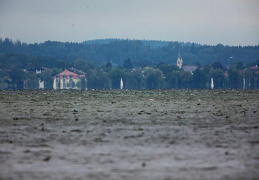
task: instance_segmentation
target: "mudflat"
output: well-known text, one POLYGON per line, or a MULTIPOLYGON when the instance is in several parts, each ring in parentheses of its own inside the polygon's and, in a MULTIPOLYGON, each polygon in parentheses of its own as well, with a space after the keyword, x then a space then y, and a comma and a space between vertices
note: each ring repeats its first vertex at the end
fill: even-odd
POLYGON ((95 180, 99 179, 130 180, 134 179, 153 180, 188 179, 259 179, 259 90, 253 90, 246 91, 240 90, 94 90, 60 90, 56 91, 46 90, 27 90, 23 91, 0 91, 0 180, 65 179, 86 179, 95 180))

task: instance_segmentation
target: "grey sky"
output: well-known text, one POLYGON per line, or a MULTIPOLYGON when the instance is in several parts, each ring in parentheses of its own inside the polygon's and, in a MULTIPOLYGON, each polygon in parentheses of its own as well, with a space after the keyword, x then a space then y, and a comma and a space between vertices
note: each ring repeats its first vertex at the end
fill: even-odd
POLYGON ((7 37, 13 39, 14 41, 18 39, 24 42, 43 42, 49 40, 67 42, 81 42, 85 40, 108 38, 119 38, 161 40, 191 42, 214 45, 220 43, 226 45, 258 45, 259 41, 259 0, 0 0, 0 37, 3 39, 7 37))

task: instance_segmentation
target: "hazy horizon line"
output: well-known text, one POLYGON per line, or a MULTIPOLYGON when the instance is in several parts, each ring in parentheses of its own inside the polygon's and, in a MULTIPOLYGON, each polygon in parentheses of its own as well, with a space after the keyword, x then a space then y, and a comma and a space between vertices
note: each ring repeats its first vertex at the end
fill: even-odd
POLYGON ((170 40, 152 39, 144 39, 126 38, 104 38, 88 39, 81 41, 70 41, 54 40, 50 40, 50 39, 43 41, 38 41, 31 42, 20 40, 19 38, 15 38, 15 40, 11 38, 7 37, 0 37, 0 40, 1 38, 3 42, 5 39, 9 39, 10 40, 14 43, 20 41, 21 43, 32 44, 39 44, 44 43, 48 41, 54 42, 69 43, 83 43, 88 41, 105 40, 122 40, 139 41, 152 41, 168 42, 175 42, 187 44, 187 43, 199 45, 204 46, 215 46, 220 45, 232 47, 240 47, 238 46, 244 47, 259 46, 259 41, 258 44, 250 45, 232 45, 220 43, 214 44, 210 44, 194 42, 186 41, 188 42, 175 40, 170 40))

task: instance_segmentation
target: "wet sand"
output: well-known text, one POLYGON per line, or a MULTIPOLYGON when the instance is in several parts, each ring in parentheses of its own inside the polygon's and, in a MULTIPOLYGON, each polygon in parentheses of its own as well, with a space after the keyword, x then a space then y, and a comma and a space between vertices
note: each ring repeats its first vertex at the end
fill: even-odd
POLYGON ((68 91, 64 90, 56 91, 39 90, 27 91, 0 91, 0 180, 60 179, 121 180, 141 179, 146 180, 197 179, 259 179, 259 90, 244 91, 218 90, 172 90, 150 91, 146 90, 132 91, 121 90, 83 91, 78 90, 68 91))

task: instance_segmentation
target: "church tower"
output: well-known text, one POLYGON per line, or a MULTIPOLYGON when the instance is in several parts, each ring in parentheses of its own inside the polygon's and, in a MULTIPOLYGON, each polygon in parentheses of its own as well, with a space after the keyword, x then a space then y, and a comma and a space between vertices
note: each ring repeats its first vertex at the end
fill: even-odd
POLYGON ((177 62, 177 66, 180 68, 182 68, 183 61, 181 57, 180 50, 179 48, 179 52, 177 62))

